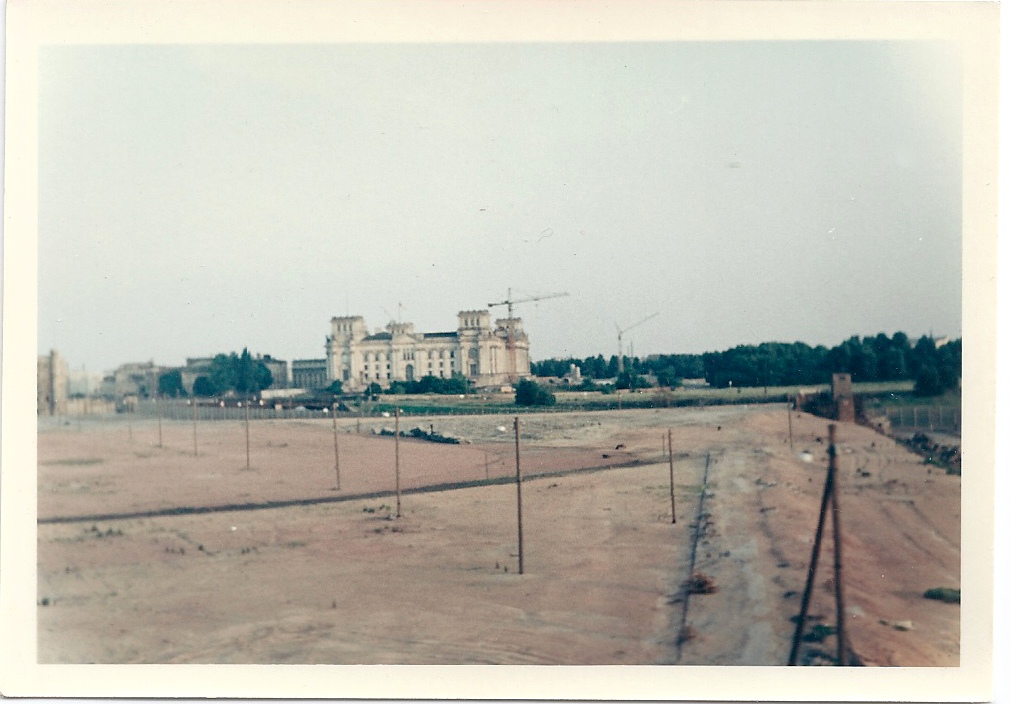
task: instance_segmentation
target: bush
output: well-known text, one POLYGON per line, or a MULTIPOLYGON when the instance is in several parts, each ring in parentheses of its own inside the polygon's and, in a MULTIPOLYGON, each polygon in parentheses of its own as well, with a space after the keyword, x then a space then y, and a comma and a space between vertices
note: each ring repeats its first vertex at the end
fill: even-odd
POLYGON ((930 599, 939 600, 948 603, 960 603, 960 589, 955 589, 938 587, 929 589, 924 593, 924 597, 930 599))
POLYGON ((938 370, 931 365, 926 364, 920 370, 915 381, 914 393, 918 396, 935 396, 941 394, 944 390, 938 370))
POLYGON ((522 406, 553 406, 556 402, 556 397, 550 392, 545 389, 535 382, 525 379, 519 381, 516 387, 515 404, 522 406))
POLYGON ((388 394, 431 394, 452 395, 465 394, 470 391, 468 379, 458 373, 449 378, 442 378, 428 375, 418 380, 405 381, 397 380, 392 382, 386 392, 388 394))
POLYGON ((642 376, 633 372, 625 371, 618 376, 616 382, 616 388, 624 390, 633 390, 637 389, 650 388, 651 384, 642 376))
POLYGON ((212 380, 207 376, 200 376, 196 378, 193 387, 193 392, 194 396, 211 397, 218 395, 218 389, 212 380))

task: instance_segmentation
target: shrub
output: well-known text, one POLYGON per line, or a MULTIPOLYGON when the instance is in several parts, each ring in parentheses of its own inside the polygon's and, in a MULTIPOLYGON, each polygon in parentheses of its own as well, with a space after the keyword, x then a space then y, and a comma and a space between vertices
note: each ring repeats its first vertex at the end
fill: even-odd
POLYGON ((516 387, 515 404, 522 406, 553 406, 556 402, 556 396, 531 380, 524 379, 519 381, 516 387))
POLYGON ((924 597, 930 599, 942 601, 946 603, 960 603, 960 590, 948 588, 939 587, 929 589, 924 593, 924 597))

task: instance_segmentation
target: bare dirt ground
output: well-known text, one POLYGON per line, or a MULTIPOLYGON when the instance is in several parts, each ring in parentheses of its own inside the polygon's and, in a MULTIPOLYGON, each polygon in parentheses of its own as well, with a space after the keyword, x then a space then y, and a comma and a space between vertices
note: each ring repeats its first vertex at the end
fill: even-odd
MULTIPOLYGON (((718 664, 782 665, 786 663, 807 570, 827 463, 827 421, 794 412, 792 450, 784 406, 646 410, 521 416, 524 574, 518 575, 516 486, 515 464, 511 416, 401 418, 401 429, 420 427, 466 440, 459 446, 400 440, 401 518, 395 518, 394 440, 370 434, 393 419, 366 421, 338 420, 341 489, 337 492, 331 421, 257 421, 250 424, 250 465, 247 471, 245 424, 225 421, 199 424, 194 457, 192 423, 163 423, 161 448, 155 421, 39 427, 38 661, 58 663, 718 664), (677 520, 672 525, 668 465, 662 440, 672 428, 677 520), (692 570, 715 585, 714 593, 689 595, 683 587, 692 570)), ((922 598, 931 587, 960 588, 960 478, 924 466, 920 458, 866 428, 838 426, 840 496, 848 638, 853 651, 865 665, 957 666, 960 607, 922 598)), ((827 532, 811 606, 812 624, 834 625, 831 535, 827 532)), ((803 662, 821 665, 835 649, 832 637, 803 646, 803 662)))

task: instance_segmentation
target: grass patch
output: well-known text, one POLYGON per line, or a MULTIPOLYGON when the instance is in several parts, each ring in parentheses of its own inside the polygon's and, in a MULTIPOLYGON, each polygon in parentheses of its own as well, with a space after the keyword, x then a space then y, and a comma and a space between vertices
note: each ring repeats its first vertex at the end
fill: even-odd
POLYGON ((103 462, 104 460, 100 458, 67 458, 69 459, 54 460, 41 463, 47 466, 83 466, 99 464, 103 462))
POLYGON ((924 597, 928 599, 937 600, 947 603, 955 603, 960 604, 960 589, 954 589, 942 587, 928 589, 924 593, 924 597))

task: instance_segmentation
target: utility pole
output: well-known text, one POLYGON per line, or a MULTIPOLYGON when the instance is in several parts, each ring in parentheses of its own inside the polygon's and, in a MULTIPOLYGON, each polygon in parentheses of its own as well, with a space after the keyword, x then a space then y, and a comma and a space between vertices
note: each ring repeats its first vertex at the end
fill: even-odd
POLYGON ((667 444, 670 449, 668 453, 669 461, 670 485, 672 524, 676 523, 675 497, 674 482, 674 471, 672 451, 672 429, 668 429, 667 440, 667 444))
POLYGON ((198 456, 197 435, 198 408, 197 403, 195 397, 193 400, 193 430, 194 452, 194 456, 198 456))
POLYGON ((339 450, 336 417, 338 407, 337 403, 333 403, 332 408, 333 437, 334 441, 334 451, 336 482, 335 490, 340 491, 341 487, 340 482, 339 450))
POLYGON ((248 471, 251 467, 250 458, 250 432, 249 428, 250 406, 251 401, 247 398, 245 406, 245 426, 246 448, 247 465, 246 468, 248 471))
POLYGON ((834 548, 834 572, 836 608, 837 664, 845 667, 848 663, 845 631, 844 596, 842 585, 842 543, 837 492, 836 428, 835 424, 829 424, 829 462, 808 571, 807 578, 788 662, 788 666, 796 666, 802 637, 806 623, 808 610, 816 576, 816 572, 829 503, 832 513, 834 548))
POLYGON ((395 425, 394 436, 395 458, 396 506, 396 516, 398 519, 401 515, 400 471, 399 450, 399 407, 395 408, 395 425))
POLYGON ((516 468, 517 506, 518 542, 518 569, 520 575, 524 573, 523 533, 522 520, 522 503, 521 494, 522 476, 520 462, 519 430, 520 428, 519 415, 514 418, 515 440, 516 468))

